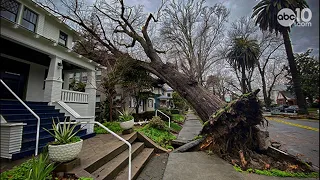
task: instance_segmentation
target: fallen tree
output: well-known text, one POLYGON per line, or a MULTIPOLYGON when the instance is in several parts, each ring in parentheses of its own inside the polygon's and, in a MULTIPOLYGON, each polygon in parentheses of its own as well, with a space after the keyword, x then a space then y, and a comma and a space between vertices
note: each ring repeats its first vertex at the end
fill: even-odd
POLYGON ((207 150, 230 162, 230 163, 243 169, 272 169, 289 170, 295 172, 311 172, 310 166, 294 158, 289 158, 285 156, 270 156, 269 149, 270 144, 268 132, 260 130, 258 126, 268 126, 268 122, 262 115, 262 109, 259 101, 256 96, 259 90, 254 91, 254 92, 242 95, 240 98, 228 104, 219 110, 213 115, 210 118, 206 123, 205 121, 201 134, 204 138, 205 137, 199 145, 200 150, 207 150))
MULTIPOLYGON (((262 125, 266 122, 263 118, 260 104, 256 97, 257 91, 244 95, 239 99, 231 103, 220 109, 224 104, 220 98, 210 93, 195 80, 178 71, 174 65, 163 60, 159 54, 164 52, 156 48, 154 43, 148 33, 148 27, 152 21, 156 22, 159 20, 151 14, 148 15, 146 20, 142 19, 146 15, 141 12, 141 8, 137 8, 125 6, 123 0, 119 0, 110 5, 107 1, 102 1, 94 5, 90 14, 84 14, 85 10, 81 9, 81 3, 75 0, 73 4, 66 6, 72 15, 60 12, 55 8, 55 4, 52 0, 48 0, 49 2, 41 6, 69 21, 76 24, 84 30, 91 34, 93 38, 105 48, 115 59, 120 60, 124 58, 135 62, 145 69, 154 74, 167 83, 183 97, 187 100, 199 116, 205 123, 202 132, 205 137, 200 146, 201 150, 210 150, 230 162, 246 168, 250 167, 257 168, 264 168, 277 167, 282 169, 286 167, 287 162, 283 160, 278 161, 267 155, 262 153, 267 147, 267 134, 260 131, 256 126, 262 125), (146 61, 139 60, 127 53, 128 48, 134 47, 138 42, 146 56, 146 61), (117 35, 122 36, 126 36, 129 40, 124 42, 115 40, 119 39, 117 35), (111 35, 107 34, 107 30, 111 27, 112 31, 111 35), (92 28, 91 24, 97 24, 97 29, 92 28), (104 23, 111 21, 113 24, 104 23)), ((68 4, 70 1, 61 0, 64 4, 68 4)), ((301 170, 307 170, 307 168, 300 166, 301 170)))

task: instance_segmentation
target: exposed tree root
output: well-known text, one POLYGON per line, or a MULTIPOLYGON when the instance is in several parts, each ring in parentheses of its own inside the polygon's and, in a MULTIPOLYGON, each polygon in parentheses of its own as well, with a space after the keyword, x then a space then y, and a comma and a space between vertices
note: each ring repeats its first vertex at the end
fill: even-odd
POLYGON ((257 91, 244 95, 237 100, 230 103, 215 113, 204 125, 201 134, 206 137, 203 142, 199 146, 201 150, 209 150, 214 153, 233 164, 245 169, 251 168, 254 169, 267 169, 274 168, 282 170, 289 170, 297 172, 310 172, 309 166, 302 163, 298 165, 285 159, 276 159, 265 154, 265 151, 268 146, 266 142, 267 141, 266 136, 263 136, 257 125, 268 125, 268 121, 263 118, 262 113, 261 106, 256 96, 259 91, 258 89, 257 91))

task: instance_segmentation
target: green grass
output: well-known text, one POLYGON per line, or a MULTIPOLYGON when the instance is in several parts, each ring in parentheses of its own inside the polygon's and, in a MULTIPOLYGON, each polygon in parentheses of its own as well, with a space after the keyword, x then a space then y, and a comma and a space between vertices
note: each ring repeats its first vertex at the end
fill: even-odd
POLYGON ((240 172, 255 173, 261 175, 269 176, 286 177, 290 177, 307 178, 317 178, 319 177, 319 173, 315 172, 310 173, 296 172, 297 173, 293 172, 282 171, 277 169, 265 170, 252 169, 250 168, 245 171, 244 171, 238 166, 233 166, 236 171, 240 172))
MULTIPOLYGON (((101 123, 105 126, 112 131, 116 133, 121 133, 123 131, 121 127, 120 128, 120 123, 118 122, 104 122, 106 123, 101 123)), ((106 130, 99 126, 95 126, 94 128, 94 132, 97 134, 108 134, 108 132, 106 130)))
POLYGON ((136 130, 136 131, 144 133, 144 134, 156 143, 162 147, 168 149, 173 149, 171 145, 171 141, 177 138, 173 135, 173 134, 166 130, 161 130, 148 126, 150 125, 145 125, 144 127, 137 129, 136 130))
MULTIPOLYGON (((170 125, 172 130, 176 132, 178 132, 183 128, 178 124, 173 122, 172 121, 170 125)), ((168 127, 169 125, 169 123, 167 122, 165 122, 168 127)))
POLYGON ((172 114, 172 119, 173 121, 183 123, 184 121, 184 115, 178 114, 172 114))

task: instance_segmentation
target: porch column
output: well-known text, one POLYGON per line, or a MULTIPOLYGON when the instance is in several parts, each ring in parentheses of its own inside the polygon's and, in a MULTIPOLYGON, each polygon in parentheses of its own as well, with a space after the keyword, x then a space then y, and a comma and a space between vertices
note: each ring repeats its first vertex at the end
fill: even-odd
POLYGON ((70 73, 69 72, 65 72, 64 74, 64 78, 63 82, 64 80, 63 85, 63 89, 68 90, 69 90, 69 86, 70 82, 69 81, 69 77, 70 73))
MULTIPOLYGON (((87 72, 87 81, 85 89, 85 92, 88 93, 88 107, 87 116, 91 116, 95 117, 95 113, 96 99, 96 84, 95 71, 89 70, 87 72)), ((91 124, 93 125, 88 125, 87 132, 89 133, 93 133, 93 126, 95 125, 91 124)), ((94 118, 93 119, 94 121, 94 118)))
POLYGON ((55 102, 61 100, 61 92, 63 80, 62 79, 62 68, 63 70, 62 63, 62 59, 56 56, 52 56, 51 59, 48 73, 47 77, 45 81, 45 85, 44 100, 50 102, 55 102))

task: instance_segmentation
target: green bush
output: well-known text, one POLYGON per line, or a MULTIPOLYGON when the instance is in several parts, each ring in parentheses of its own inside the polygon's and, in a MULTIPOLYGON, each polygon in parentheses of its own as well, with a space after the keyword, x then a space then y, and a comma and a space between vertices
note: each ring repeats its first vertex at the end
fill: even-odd
POLYGON ((31 168, 27 180, 44 180, 49 179, 47 178, 51 176, 51 172, 55 169, 55 167, 54 163, 49 163, 48 155, 46 154, 47 155, 40 154, 38 158, 33 158, 31 164, 31 168))
POLYGON ((160 130, 167 130, 167 128, 165 123, 158 115, 157 117, 155 116, 149 121, 148 125, 149 123, 149 126, 160 130))
POLYGON ((166 130, 160 130, 156 128, 150 127, 150 124, 148 124, 141 128, 136 130, 136 131, 144 133, 144 134, 156 143, 162 147, 168 149, 173 149, 171 145, 171 141, 177 138, 173 135, 173 134, 166 130))
MULTIPOLYGON (((104 122, 106 123, 101 123, 105 126, 112 131, 116 133, 120 133, 122 132, 122 128, 120 127, 120 123, 118 122, 104 122)), ((94 132, 97 134, 108 134, 108 132, 104 129, 101 127, 96 125, 94 128, 94 132)))
POLYGON ((171 109, 170 111, 172 115, 177 114, 181 113, 180 112, 179 109, 171 109))

